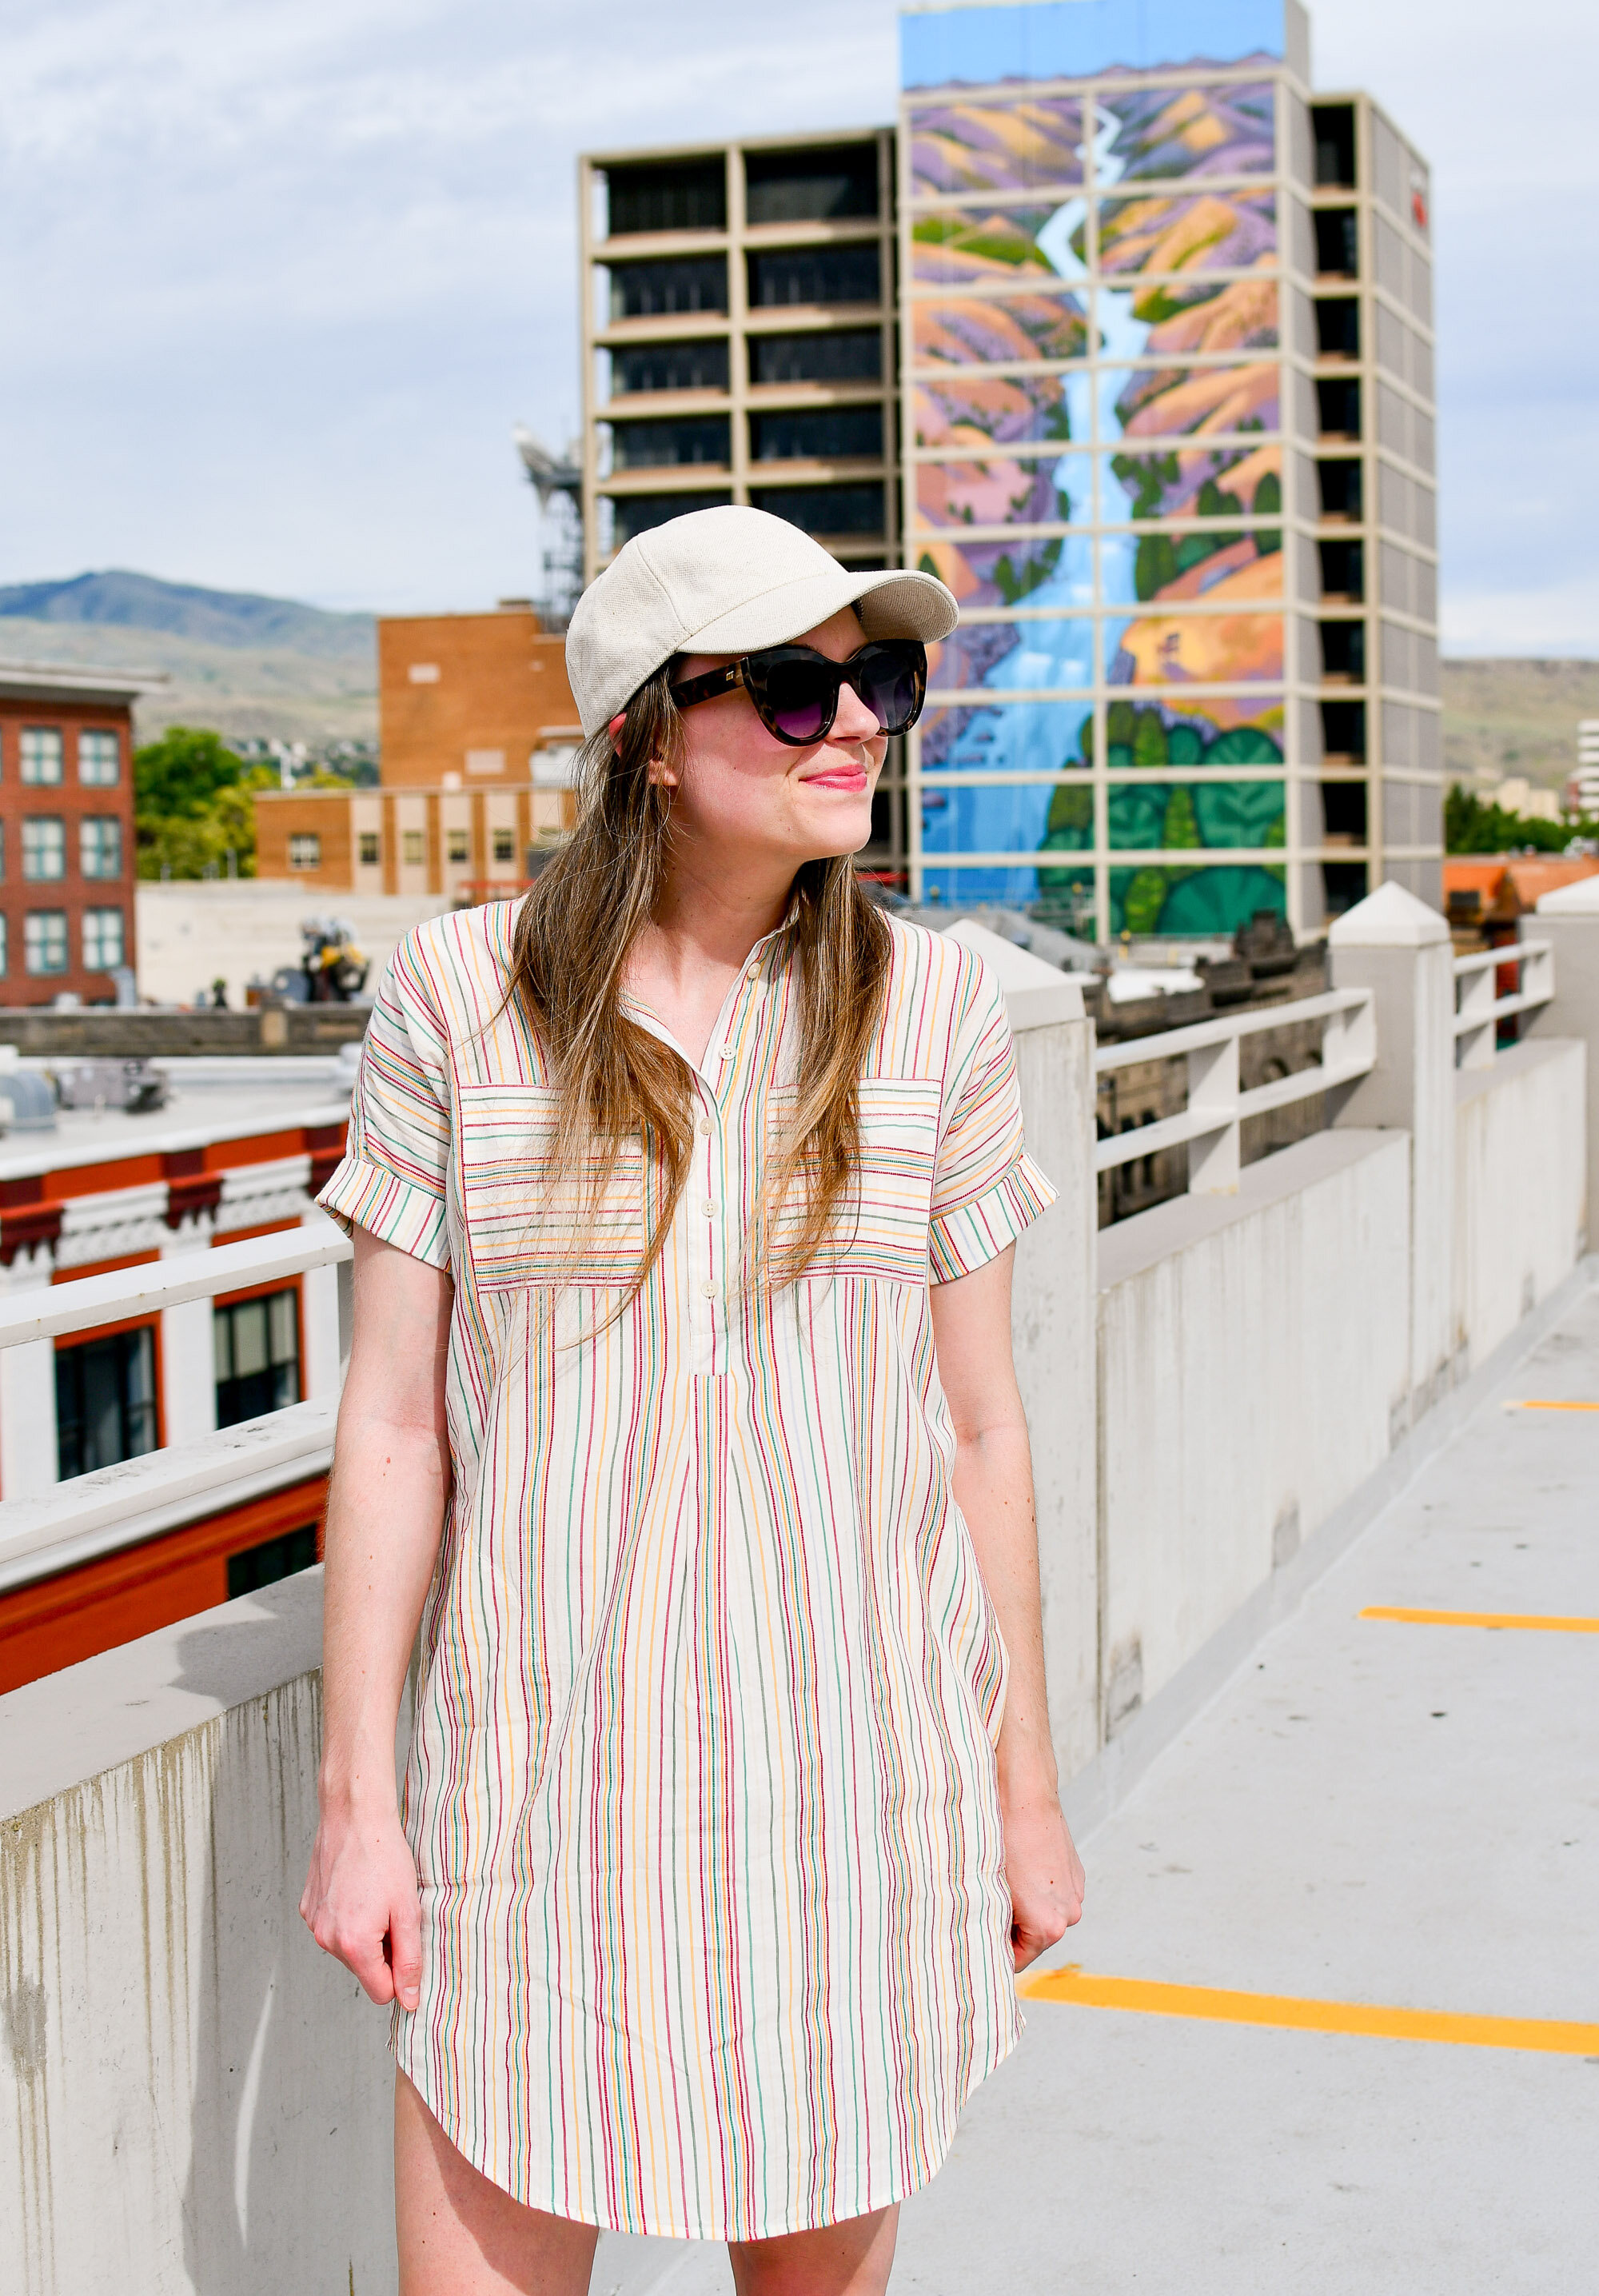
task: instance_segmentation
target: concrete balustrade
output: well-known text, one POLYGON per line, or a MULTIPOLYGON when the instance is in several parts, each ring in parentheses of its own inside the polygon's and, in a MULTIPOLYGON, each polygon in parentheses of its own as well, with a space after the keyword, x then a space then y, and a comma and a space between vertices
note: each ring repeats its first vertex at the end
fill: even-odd
MULTIPOLYGON (((1594 1271, 1578 1260, 1593 1186, 1599 1020, 1599 906, 1538 918, 1553 955, 1554 1001, 1527 1013, 1528 1041, 1456 1070, 1456 967, 1442 918, 1391 885, 1342 918, 1331 937, 1339 1048, 1329 1062, 1331 1128, 1235 1173, 1200 1156, 1198 1190, 1095 1234, 1093 1036, 1074 983, 971 925, 955 929, 996 967, 1011 1008, 1030 1145, 1061 1197, 1017 1249, 1017 1364, 1033 1435, 1054 1738, 1075 1819, 1102 1812, 1437 1444, 1487 1382, 1594 1271)), ((295 1907, 314 1823, 320 1573, 312 1573, 0 1699, 0 2029, 15 2077, 0 2107, 0 2286, 37 2292, 126 2285, 145 2291, 393 2290, 384 2021, 300 1931, 295 1907)), ((339 1370, 328 1324, 309 1403, 143 1461, 122 1498, 99 1476, 0 1511, 0 1555, 37 1547, 71 1520, 89 1540, 141 1527, 249 1472, 291 1472, 294 1456, 325 1457, 339 1370)), ((24 1264, 0 1307, 0 1399, 28 1389, 74 1287, 32 1297, 24 1264)), ((180 1258, 124 1277, 163 1287, 163 1312, 182 1310, 180 1258)), ((1204 1140, 1218 1138, 1203 1103, 1217 1070, 1196 1077, 1204 1140)), ((335 1250, 307 1280, 338 1284, 335 1250)))

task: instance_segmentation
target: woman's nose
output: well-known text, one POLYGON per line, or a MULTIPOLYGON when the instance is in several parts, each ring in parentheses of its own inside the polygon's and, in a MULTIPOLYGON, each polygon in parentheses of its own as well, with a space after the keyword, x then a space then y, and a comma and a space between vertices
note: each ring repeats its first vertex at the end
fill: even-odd
POLYGON ((831 738, 836 741, 855 742, 870 739, 880 734, 882 730, 876 717, 849 685, 840 685, 838 709, 831 738))

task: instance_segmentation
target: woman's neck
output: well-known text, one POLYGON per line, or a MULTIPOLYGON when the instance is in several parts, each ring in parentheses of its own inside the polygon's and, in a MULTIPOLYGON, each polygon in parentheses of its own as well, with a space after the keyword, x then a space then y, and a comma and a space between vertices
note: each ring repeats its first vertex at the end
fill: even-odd
POLYGON ((718 877, 706 866, 678 860, 657 899, 654 914, 633 947, 627 964, 627 986, 660 1015, 695 1065, 701 1062, 726 994, 757 943, 781 925, 789 906, 793 879, 729 870, 718 877))

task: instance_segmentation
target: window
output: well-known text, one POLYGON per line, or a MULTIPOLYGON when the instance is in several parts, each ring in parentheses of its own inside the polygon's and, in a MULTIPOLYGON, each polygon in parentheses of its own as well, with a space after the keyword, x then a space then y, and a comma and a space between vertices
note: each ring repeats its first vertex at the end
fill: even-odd
POLYGON ((115 879, 122 873, 122 823, 118 816, 85 816, 79 824, 80 867, 83 876, 93 879, 115 879))
POLYGON ((754 336, 750 339, 750 380, 755 385, 880 381, 882 373, 882 336, 876 329, 754 336))
POLYGON ((448 861, 454 865, 467 865, 471 858, 470 832, 465 827, 452 827, 447 832, 448 861))
POLYGON ((380 834, 375 832, 362 832, 359 835, 359 862, 364 866, 380 865, 381 857, 380 834))
POLYGON ((883 423, 881 406, 759 414, 750 416, 751 453, 756 461, 802 459, 881 458, 883 449, 883 423))
POLYGON ((1357 217, 1355 209, 1326 209, 1313 211, 1318 274, 1356 277, 1358 273, 1358 244, 1357 217))
POLYGON ((726 259, 719 255, 616 265, 610 270, 610 315, 612 320, 727 311, 726 259))
POLYGON ((33 882, 61 880, 65 875, 65 828, 62 817, 42 816, 25 819, 22 824, 23 878, 33 882))
POLYGON ((619 547, 634 536, 688 512, 727 504, 732 496, 727 493, 683 492, 679 493, 645 494, 613 497, 614 544, 619 547))
POLYGON ((322 857, 320 835, 316 833, 303 832, 290 835, 288 841, 288 859, 291 869, 309 870, 320 868, 322 857))
POLYGON ((513 863, 515 859, 515 831, 509 827, 497 827, 493 830, 493 859, 496 865, 513 863))
POLYGON ((55 1358, 58 1474, 63 1480, 148 1453, 157 1445, 153 1332, 146 1326, 57 1349, 55 1358))
POLYGON ((617 469, 646 468, 703 463, 724 467, 729 463, 729 422, 725 415, 668 421, 618 423, 612 430, 613 463, 617 469))
POLYGON ((624 235, 659 231, 720 231, 726 227, 726 167, 720 156, 709 160, 621 165, 607 170, 608 224, 611 235, 624 235))
POLYGON ((213 1318, 217 1422, 220 1428, 295 1404, 300 1399, 297 1289, 290 1288, 258 1298, 215 1308, 213 1318))
POLYGON ((25 964, 29 975, 46 975, 64 972, 68 968, 66 917, 64 911, 30 912, 25 919, 25 964))
POLYGON ((313 1521, 227 1557, 227 1588, 230 1602, 314 1566, 317 1559, 316 1548, 317 1527, 313 1521))
POLYGON ((666 341, 617 349, 611 354, 611 392, 613 397, 636 393, 688 390, 726 390, 728 387, 728 344, 725 336, 686 341, 666 341))
POLYGON ((746 157, 746 217, 751 226, 876 216, 878 209, 878 153, 875 144, 774 152, 750 152, 746 157))
POLYGON ((98 787, 115 786, 119 780, 120 751, 119 737, 116 732, 104 730, 81 731, 78 737, 78 778, 83 785, 98 787))
POLYGON ((89 971, 107 971, 122 966, 125 961, 124 913, 116 907, 91 907, 85 910, 82 925, 83 967, 89 971))
POLYGON ((1360 357, 1359 306, 1355 298, 1318 299, 1315 304, 1318 356, 1324 357, 1360 357))
POLYGON ((748 258, 750 307, 876 303, 880 299, 879 249, 875 243, 755 252, 748 258))
POLYGON ((813 535, 882 534, 884 529, 884 503, 882 484, 784 488, 752 488, 750 498, 754 506, 790 521, 813 535))
POLYGON ((26 785, 58 785, 62 782, 63 738, 60 729, 50 727, 29 727, 22 730, 20 748, 20 779, 26 785))
POLYGON ((402 848, 404 864, 408 866, 424 866, 426 860, 426 844, 425 832, 419 830, 407 830, 403 832, 402 848))

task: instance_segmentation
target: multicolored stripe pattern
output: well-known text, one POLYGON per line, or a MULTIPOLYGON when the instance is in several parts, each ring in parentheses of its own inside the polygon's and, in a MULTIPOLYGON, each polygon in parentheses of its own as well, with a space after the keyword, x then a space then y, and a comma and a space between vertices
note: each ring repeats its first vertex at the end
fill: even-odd
POLYGON ((500 905, 433 921, 402 943, 373 1005, 344 1159, 321 1201, 455 1278, 447 1406, 455 1471, 450 1515, 423 1621, 423 1669, 405 1801, 425 1906, 422 2005, 394 2021, 398 2059, 465 2157, 527 2204, 632 2233, 749 2240, 815 2226, 882 2206, 927 2182, 945 2157, 963 2102, 1018 2038, 993 1749, 1004 1699, 1005 1652, 952 1485, 955 1440, 934 1364, 928 1286, 975 1269, 1014 1240, 1054 1193, 1023 1152, 1015 1063, 1001 995, 978 959, 955 941, 896 922, 890 996, 861 1084, 862 1184, 805 1278, 773 1294, 748 1285, 741 1262, 774 1129, 792 1097, 797 1017, 783 932, 754 951, 695 1070, 693 1168, 659 1263, 636 1299, 616 1312, 649 1214, 643 1156, 623 1158, 598 1217, 547 1163, 553 1115, 548 1063, 524 1014, 504 1004, 512 909, 500 905))

